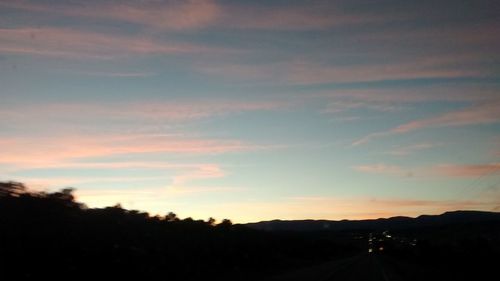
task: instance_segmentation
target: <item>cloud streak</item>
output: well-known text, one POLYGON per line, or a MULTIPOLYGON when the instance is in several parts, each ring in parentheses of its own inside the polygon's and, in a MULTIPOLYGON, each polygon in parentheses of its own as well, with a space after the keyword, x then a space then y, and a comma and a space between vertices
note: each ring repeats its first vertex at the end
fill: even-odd
POLYGON ((414 131, 428 128, 451 127, 474 125, 479 125, 499 123, 500 121, 500 104, 498 100, 493 102, 476 105, 459 110, 449 112, 433 117, 426 118, 413 121, 403 124, 386 131, 373 133, 368 135, 353 142, 352 145, 355 146, 365 144, 375 139, 401 134, 405 134, 414 131))
POLYGON ((397 147, 388 152, 387 153, 391 155, 398 156, 407 156, 419 151, 426 150, 436 147, 441 146, 443 145, 439 143, 419 143, 413 145, 407 146, 397 147))
POLYGON ((454 178, 473 178, 491 176, 495 176, 500 170, 500 163, 488 163, 486 164, 443 164, 433 167, 432 173, 436 175, 454 178))
POLYGON ((185 154, 189 155, 204 154, 215 154, 253 150, 258 148, 240 141, 230 140, 192 139, 170 137, 129 136, 113 135, 103 135, 92 137, 74 137, 68 136, 17 138, 3 138, 0 142, 2 145, 2 152, 0 156, 0 163, 11 165, 22 168, 39 167, 68 164, 67 162, 85 158, 106 157, 117 155, 162 153, 171 154, 185 154))
POLYGON ((139 121, 150 123, 160 122, 164 124, 170 122, 185 122, 226 115, 260 111, 275 111, 290 108, 294 106, 292 102, 280 100, 258 101, 226 100, 187 100, 171 101, 167 102, 163 101, 113 102, 95 103, 91 102, 71 103, 51 103, 31 105, 27 104, 19 105, 0 105, 0 125, 2 122, 20 125, 26 125, 30 123, 35 123, 41 126, 48 124, 58 124, 73 120, 83 125, 85 121, 94 123, 97 119, 101 123, 107 121, 112 122, 120 120, 139 121))
POLYGON ((46 27, 44 28, 6 28, 0 29, 0 52, 5 53, 54 57, 80 59, 110 59, 132 55, 149 55, 160 54, 164 55, 185 54, 218 53, 223 52, 228 49, 217 48, 213 48, 192 44, 173 42, 164 42, 152 37, 144 36, 109 34, 75 29, 46 27))
POLYGON ((488 124, 500 122, 500 102, 498 101, 491 103, 483 104, 455 111, 442 114, 438 116, 414 121, 404 124, 392 129, 391 132, 396 133, 405 133, 420 129, 432 127, 461 126, 483 124, 488 124))
POLYGON ((214 1, 208 0, 166 1, 121 1, 117 2, 111 1, 99 1, 99 4, 90 4, 84 1, 80 2, 65 3, 61 3, 53 5, 44 4, 34 1, 14 1, 0 2, 0 5, 12 8, 26 10, 32 12, 52 14, 68 17, 77 17, 91 19, 98 19, 106 21, 114 21, 137 24, 149 27, 165 30, 186 30, 202 28, 212 23, 217 17, 220 11, 219 7, 214 1))
POLYGON ((383 164, 384 163, 379 163, 377 164, 363 165, 353 166, 352 169, 353 169, 360 172, 372 174, 389 175, 398 176, 402 176, 410 174, 404 170, 399 166, 383 164))

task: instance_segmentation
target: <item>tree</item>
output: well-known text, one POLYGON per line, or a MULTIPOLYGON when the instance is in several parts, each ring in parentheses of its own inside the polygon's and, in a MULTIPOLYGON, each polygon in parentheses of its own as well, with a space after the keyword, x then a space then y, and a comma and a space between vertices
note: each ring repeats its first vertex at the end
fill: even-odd
POLYGON ((175 213, 171 212, 170 212, 165 216, 165 220, 170 222, 174 221, 178 221, 179 219, 175 213))
POLYGON ((221 223, 217 225, 219 227, 228 228, 232 226, 232 224, 231 220, 227 219, 224 219, 221 223))
POLYGON ((3 197, 17 197, 22 194, 26 192, 26 187, 24 184, 17 182, 10 181, 8 182, 0 182, 0 198, 3 197))
POLYGON ((207 220, 207 224, 211 226, 215 226, 216 222, 216 221, 217 220, 212 217, 211 217, 207 220))

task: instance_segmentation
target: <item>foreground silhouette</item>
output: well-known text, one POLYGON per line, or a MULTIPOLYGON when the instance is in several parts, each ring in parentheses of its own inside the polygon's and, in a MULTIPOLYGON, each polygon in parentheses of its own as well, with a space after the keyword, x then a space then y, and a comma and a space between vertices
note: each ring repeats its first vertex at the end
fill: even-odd
POLYGON ((137 280, 197 280, 211 278, 218 280, 252 280, 301 265, 306 265, 354 252, 357 248, 336 241, 291 234, 279 235, 250 229, 241 225, 232 225, 228 219, 216 225, 213 219, 202 221, 189 218, 181 220, 172 212, 163 217, 152 217, 145 213, 133 210, 125 210, 120 205, 101 209, 91 209, 75 201, 72 188, 53 193, 28 192, 23 184, 11 182, 0 183, 0 277, 10 277, 2 280, 39 280, 43 277, 63 277, 71 279, 102 278, 141 278, 137 280))
POLYGON ((92 209, 74 200, 73 189, 64 189, 55 193, 29 192, 23 184, 14 182, 0 182, 0 279, 5 280, 37 280, 44 278, 88 279, 105 278, 132 278, 140 280, 380 280, 488 280, 487 275, 495 274, 500 252, 500 214, 493 213, 448 213, 446 223, 408 223, 409 218, 395 218, 388 224, 386 220, 357 222, 343 226, 325 221, 287 222, 303 226, 279 228, 279 222, 243 225, 234 225, 227 219, 218 224, 211 218, 206 221, 178 218, 173 212, 161 217, 133 210, 125 210, 120 205, 99 209, 92 209), (323 227, 303 229, 308 224, 319 224, 323 227))

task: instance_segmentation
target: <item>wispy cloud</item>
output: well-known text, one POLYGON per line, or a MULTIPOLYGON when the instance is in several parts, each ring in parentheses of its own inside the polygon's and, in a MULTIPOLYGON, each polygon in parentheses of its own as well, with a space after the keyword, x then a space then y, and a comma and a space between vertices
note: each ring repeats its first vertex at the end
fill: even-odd
POLYGON ((244 4, 227 5, 223 7, 224 11, 218 23, 234 28, 256 29, 267 30, 307 30, 322 29, 340 26, 365 24, 370 23, 387 21, 389 19, 375 15, 371 15, 355 13, 341 9, 339 5, 332 5, 324 2, 316 1, 312 1, 305 4, 293 4, 285 6, 265 7, 250 4, 242 5, 244 4))
POLYGON ((408 133, 413 131, 427 128, 457 126, 461 126, 496 123, 500 122, 500 104, 497 99, 496 101, 472 106, 464 109, 449 112, 433 117, 412 121, 398 126, 387 131, 373 133, 368 135, 353 142, 352 145, 355 146, 367 143, 375 139, 394 135, 408 133))
POLYGON ((173 179, 172 185, 176 186, 183 185, 188 182, 195 180, 210 179, 216 178, 220 178, 224 177, 226 173, 217 165, 210 164, 212 165, 204 165, 200 166, 195 170, 175 176, 173 179))
MULTIPOLYGON (((87 158, 101 158, 116 155, 135 155, 155 153, 195 155, 200 154, 219 154, 223 153, 254 150, 259 148, 239 141, 229 140, 195 139, 160 137, 107 135, 90 137, 76 137, 64 136, 23 138, 19 137, 3 138, 1 142, 3 151, 0 157, 0 163, 8 165, 17 170, 22 169, 50 167, 66 165, 70 166, 90 167, 89 164, 77 164, 73 162, 87 158)), ((163 167, 154 163, 149 167, 163 167)), ((175 166, 162 166, 166 168, 180 168, 175 166)), ((104 164, 94 166, 110 168, 104 164)))
POLYGON ((333 5, 319 1, 313 1, 307 4, 299 3, 291 3, 285 6, 279 5, 275 6, 271 5, 265 7, 251 3, 222 3, 210 0, 166 1, 122 1, 118 2, 112 1, 102 1, 92 4, 77 1, 69 3, 48 4, 35 1, 14 1, 0 2, 2 6, 26 11, 66 17, 78 17, 82 19, 96 19, 100 20, 136 24, 141 26, 163 30, 188 30, 212 27, 275 30, 302 30, 321 29, 338 26, 355 25, 378 22, 384 22, 402 17, 396 14, 381 16, 366 13, 362 14, 344 9, 339 5, 333 5))
POLYGON ((39 124, 48 123, 58 123, 58 120, 79 120, 81 125, 86 120, 92 121, 100 120, 100 122, 118 120, 139 120, 147 122, 156 121, 166 122, 171 121, 187 121, 226 115, 231 114, 238 114, 255 111, 265 111, 282 110, 294 106, 292 102, 282 100, 254 101, 230 100, 201 100, 158 101, 119 102, 111 102, 93 103, 89 102, 75 103, 51 103, 31 105, 27 104, 3 106, 0 105, 0 115, 2 119, 0 123, 5 122, 15 123, 20 125, 32 122, 39 124))
POLYGON ((488 103, 475 106, 456 111, 449 112, 438 116, 414 121, 404 124, 392 129, 391 132, 398 133, 405 133, 419 129, 430 127, 457 126, 473 125, 478 124, 487 124, 500 122, 500 102, 488 103))
POLYGON ((198 65, 195 69, 206 74, 247 80, 272 81, 276 83, 298 85, 305 85, 339 83, 366 82, 393 80, 452 78, 487 77, 493 76, 495 71, 484 65, 478 66, 475 62, 478 58, 469 58, 470 68, 458 68, 454 64, 458 59, 467 64, 466 61, 452 55, 441 55, 434 57, 417 57, 411 61, 389 61, 382 63, 362 63, 343 65, 321 63, 307 59, 296 59, 285 62, 277 62, 262 64, 224 64, 198 65))
POLYGON ((164 54, 183 54, 218 53, 225 50, 220 49, 185 43, 161 41, 154 37, 103 33, 73 29, 48 27, 44 28, 6 28, 0 29, 0 53, 26 54, 44 56, 68 58, 85 59, 89 58, 96 59, 109 59, 131 55, 164 54))
POLYGON ((394 109, 398 110, 401 106, 427 103, 434 102, 456 102, 481 103, 486 103, 498 101, 498 95, 499 89, 494 86, 483 85, 478 83, 463 84, 458 87, 453 84, 433 84, 432 85, 420 84, 417 86, 406 85, 402 87, 365 88, 353 89, 341 89, 325 90, 307 94, 309 98, 323 98, 334 103, 338 101, 343 102, 352 103, 356 105, 374 106, 389 110, 394 109), (474 92, 473 96, 470 92, 474 92))
POLYGON ((71 17, 76 17, 109 21, 132 23, 154 28, 172 30, 186 30, 204 27, 212 23, 217 17, 220 11, 219 7, 214 1, 208 0, 166 1, 102 1, 92 4, 85 2, 78 2, 51 4, 42 3, 38 1, 17 1, 0 2, 1 6, 26 10, 32 12, 71 17))
POLYGON ((480 177, 493 176, 497 174, 500 170, 500 163, 489 163, 485 164, 443 164, 433 167, 431 173, 435 175, 456 178, 475 178, 480 177))
POLYGON ((286 79, 290 82, 296 84, 314 84, 333 83, 354 82, 396 80, 408 79, 439 78, 474 77, 489 75, 482 70, 476 68, 460 69, 448 64, 456 60, 453 56, 436 58, 423 58, 410 62, 401 61, 385 62, 387 63, 348 65, 340 66, 308 62, 297 62, 287 66, 287 75, 286 79))
POLYGON ((94 71, 79 71, 76 73, 89 76, 91 76, 110 77, 123 78, 144 77, 156 76, 157 74, 158 73, 150 72, 114 72, 94 71))
POLYGON ((345 100, 337 100, 331 102, 327 104, 325 109, 321 111, 324 113, 334 114, 341 113, 347 111, 361 109, 368 109, 377 111, 382 112, 392 112, 401 110, 400 106, 393 105, 389 104, 375 103, 368 103, 363 101, 345 100))
POLYGON ((396 147, 389 151, 387 153, 391 155, 398 156, 407 156, 414 153, 419 151, 424 150, 430 149, 436 147, 444 145, 440 143, 434 143, 426 142, 424 143, 420 143, 407 146, 402 146, 396 147))
POLYGON ((388 175, 399 176, 412 176, 412 173, 404 170, 402 167, 393 165, 389 165, 381 163, 377 163, 379 164, 362 165, 354 166, 352 168, 357 171, 365 173, 374 174, 388 175))

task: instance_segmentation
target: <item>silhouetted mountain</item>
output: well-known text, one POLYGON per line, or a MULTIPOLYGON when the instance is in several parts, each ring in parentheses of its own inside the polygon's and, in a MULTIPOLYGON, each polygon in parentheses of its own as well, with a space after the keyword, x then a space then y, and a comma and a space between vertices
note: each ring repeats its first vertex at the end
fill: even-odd
POLYGON ((339 221, 323 220, 276 220, 245 224, 245 226, 255 229, 270 231, 295 231, 300 232, 323 231, 353 231, 357 230, 374 231, 380 231, 388 229, 394 230, 418 228, 424 227, 445 226, 453 224, 472 224, 477 223, 500 222, 500 213, 496 212, 472 211, 455 211, 451 212, 446 212, 440 215, 423 215, 416 218, 398 216, 396 217, 375 219, 363 220, 343 220, 339 221))

